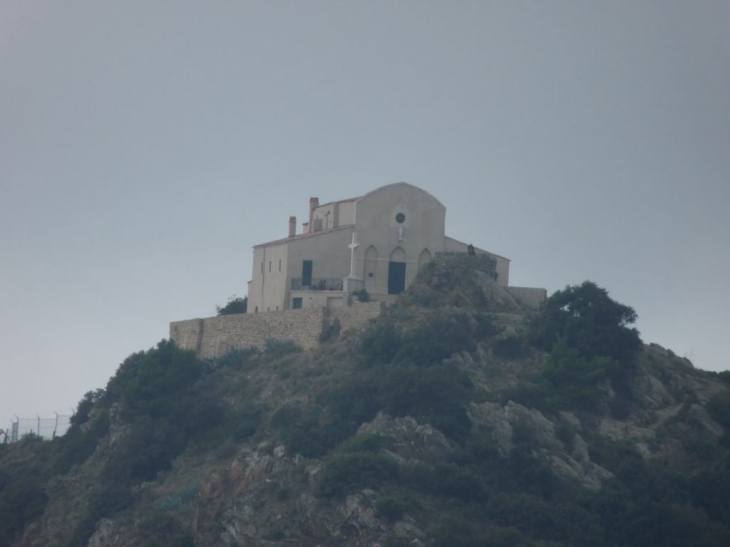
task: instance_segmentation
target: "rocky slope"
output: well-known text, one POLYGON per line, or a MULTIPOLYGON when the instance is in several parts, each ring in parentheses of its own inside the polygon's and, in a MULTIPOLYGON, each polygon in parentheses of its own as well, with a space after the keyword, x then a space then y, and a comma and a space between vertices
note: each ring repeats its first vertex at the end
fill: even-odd
POLYGON ((726 376, 705 372, 657 345, 645 346, 621 375, 594 376, 589 383, 564 385, 546 380, 546 369, 559 358, 533 344, 529 335, 539 317, 521 306, 486 275, 463 261, 426 268, 406 295, 365 331, 345 333, 310 353, 273 341, 267 352, 241 351, 203 365, 168 344, 129 358, 106 389, 82 401, 74 430, 65 438, 47 444, 29 440, 0 450, 0 513, 6 512, 0 546, 149 547, 153 545, 197 546, 664 545, 727 545, 730 510, 730 391, 726 376))

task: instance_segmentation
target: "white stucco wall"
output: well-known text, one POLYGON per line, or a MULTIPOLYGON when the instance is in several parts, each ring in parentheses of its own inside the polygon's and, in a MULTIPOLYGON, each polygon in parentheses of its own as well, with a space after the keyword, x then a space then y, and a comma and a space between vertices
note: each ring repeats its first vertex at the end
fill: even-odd
POLYGON ((285 309, 287 282, 288 261, 287 242, 274 245, 259 246, 254 248, 254 262, 252 279, 248 288, 248 308, 250 313, 257 313, 265 311, 276 311, 285 309))
POLYGON ((438 200, 428 193, 411 185, 403 183, 396 183, 378 189, 358 199, 355 206, 355 228, 360 246, 357 250, 356 259, 357 274, 366 279, 367 288, 373 295, 388 294, 388 269, 391 255, 395 249, 400 248, 405 253, 406 271, 406 287, 410 284, 417 274, 419 257, 425 248, 433 256, 438 252, 443 250, 444 240, 445 208, 438 200), (368 284, 364 259, 367 249, 372 245, 378 252, 376 279, 376 285, 368 284), (404 223, 399 223, 395 220, 399 212, 405 216, 404 223))
POLYGON ((349 225, 355 223, 355 200, 347 200, 339 203, 338 226, 349 225))
MULTIPOLYGON (((312 218, 322 229, 302 234, 255 247, 253 273, 248 292, 250 313, 292 309, 291 280, 302 278, 303 261, 312 260, 312 279, 340 280, 350 275, 350 245, 353 231, 357 233, 358 247, 355 252, 355 275, 363 280, 364 285, 374 297, 384 299, 388 294, 388 276, 391 259, 406 263, 405 280, 406 288, 412 283, 422 262, 440 252, 467 252, 467 244, 444 235, 446 208, 428 192, 406 183, 395 183, 377 189, 357 199, 326 203, 318 206, 312 212, 312 218), (377 256, 372 260, 366 261, 367 249, 375 249, 377 256), (402 222, 398 222, 398 214, 403 215, 402 222), (399 258, 392 257, 395 251, 399 258)), ((508 287, 510 260, 478 248, 479 253, 487 253, 496 260, 497 283, 508 287)))
POLYGON ((288 264, 287 299, 286 310, 291 308, 290 279, 302 278, 302 269, 304 260, 312 260, 312 279, 336 279, 341 280, 349 274, 350 268, 350 251, 349 247, 352 237, 352 226, 346 226, 329 231, 291 240, 288 244, 288 264))

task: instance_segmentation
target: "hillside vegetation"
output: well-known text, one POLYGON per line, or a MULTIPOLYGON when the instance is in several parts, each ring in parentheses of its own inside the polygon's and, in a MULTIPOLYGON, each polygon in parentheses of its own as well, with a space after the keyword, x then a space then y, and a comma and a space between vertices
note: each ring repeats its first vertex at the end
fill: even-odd
POLYGON ((308 353, 285 341, 271 340, 264 352, 246 348, 204 363, 168 341, 126 358, 106 387, 82 398, 67 435, 48 443, 29 437, 14 445, 0 445, 0 546, 118 547, 269 546, 551 546, 730 546, 730 374, 696 371, 690 362, 656 345, 644 345, 634 327, 636 311, 611 299, 605 290, 589 282, 556 292, 538 312, 529 312, 465 257, 426 266, 407 293, 362 332, 346 332, 308 353))

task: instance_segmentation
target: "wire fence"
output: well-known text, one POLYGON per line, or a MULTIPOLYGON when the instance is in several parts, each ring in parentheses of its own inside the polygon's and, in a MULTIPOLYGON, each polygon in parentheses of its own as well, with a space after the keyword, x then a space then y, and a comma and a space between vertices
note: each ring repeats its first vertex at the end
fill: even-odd
POLYGON ((20 441, 25 435, 35 435, 45 440, 49 440, 64 435, 70 426, 71 415, 63 415, 57 414, 52 418, 42 418, 38 416, 34 418, 20 418, 16 416, 10 427, 7 431, 0 430, 0 442, 10 443, 20 441))

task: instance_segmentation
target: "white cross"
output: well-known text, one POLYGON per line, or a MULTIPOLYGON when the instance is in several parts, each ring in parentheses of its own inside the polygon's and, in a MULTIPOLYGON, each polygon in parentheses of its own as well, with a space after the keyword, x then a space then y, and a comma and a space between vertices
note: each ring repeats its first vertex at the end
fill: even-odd
POLYGON ((353 231, 352 238, 352 243, 347 246, 351 251, 351 269, 350 276, 351 278, 355 277, 355 249, 360 246, 357 242, 357 234, 353 231))

